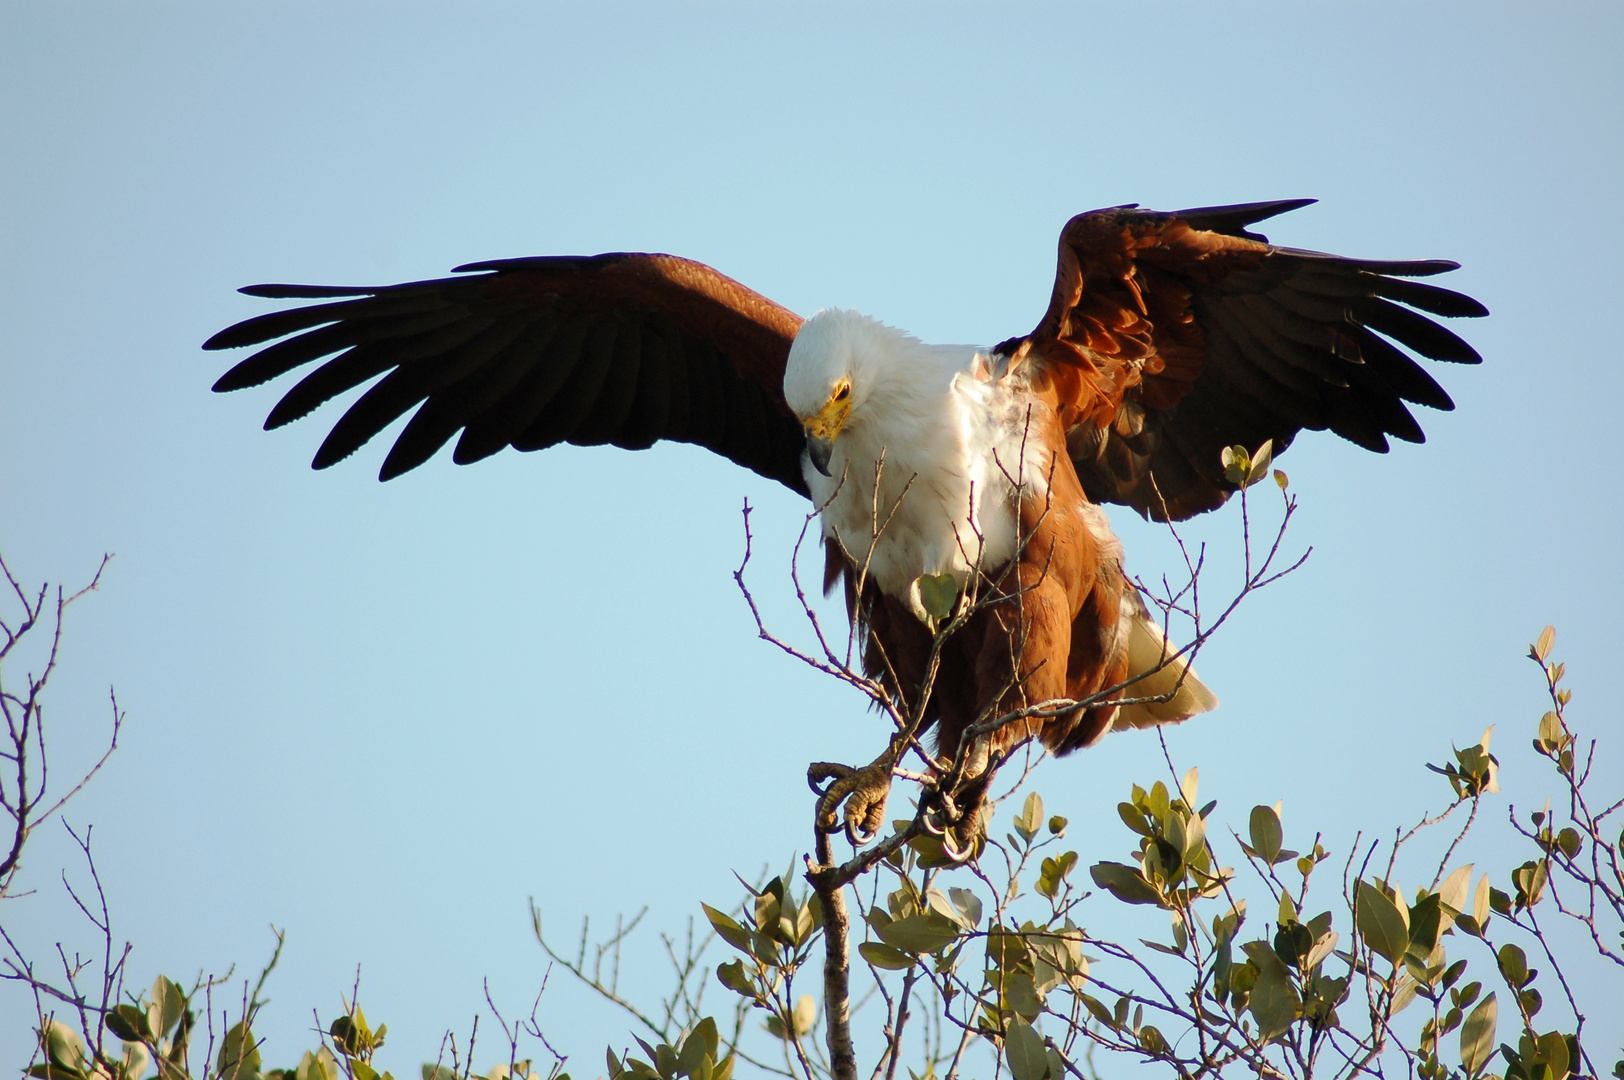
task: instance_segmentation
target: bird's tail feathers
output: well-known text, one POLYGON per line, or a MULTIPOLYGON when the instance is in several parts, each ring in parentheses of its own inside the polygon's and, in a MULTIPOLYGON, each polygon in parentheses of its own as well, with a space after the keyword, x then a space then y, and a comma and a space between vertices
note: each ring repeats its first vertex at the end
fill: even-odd
POLYGON ((1176 723, 1215 709, 1219 703, 1216 695, 1200 681, 1195 672, 1167 641, 1160 625, 1150 614, 1138 596, 1133 595, 1132 610, 1124 610, 1123 622, 1127 624, 1130 677, 1152 672, 1129 686, 1125 694, 1134 698, 1160 697, 1171 694, 1168 700, 1127 705, 1120 708, 1112 729, 1153 727, 1168 723, 1176 723))

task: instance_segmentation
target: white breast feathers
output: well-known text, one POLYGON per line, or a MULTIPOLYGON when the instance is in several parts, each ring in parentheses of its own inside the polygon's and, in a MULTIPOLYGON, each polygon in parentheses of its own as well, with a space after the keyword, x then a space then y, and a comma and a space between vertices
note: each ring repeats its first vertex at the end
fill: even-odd
POLYGON ((819 387, 836 378, 850 380, 852 408, 834 444, 827 477, 805 462, 804 471, 813 499, 822 508, 822 526, 885 592, 903 599, 918 576, 952 574, 962 587, 977 564, 990 571, 1016 555, 1016 489, 1021 484, 1029 495, 1043 492, 1046 468, 1040 439, 1028 438, 1029 410, 1046 409, 1015 376, 1000 377, 984 352, 968 346, 932 346, 861 315, 831 309, 809 320, 792 350, 785 390, 792 403, 819 400, 819 387))

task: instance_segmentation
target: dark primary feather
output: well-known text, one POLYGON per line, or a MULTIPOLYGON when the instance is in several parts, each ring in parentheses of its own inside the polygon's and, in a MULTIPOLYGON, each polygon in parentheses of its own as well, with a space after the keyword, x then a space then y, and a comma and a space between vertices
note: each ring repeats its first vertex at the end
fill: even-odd
POLYGON ((1101 400, 1071 405, 1078 424, 1068 441, 1090 499, 1128 504, 1148 516, 1181 519, 1222 504, 1234 487, 1222 477, 1221 450, 1236 443, 1254 449, 1267 439, 1283 450, 1301 429, 1328 429, 1372 451, 1386 452, 1389 437, 1420 443, 1425 436, 1404 402, 1448 410, 1453 401, 1405 349, 1430 360, 1474 364, 1482 359, 1466 341, 1426 316, 1479 317, 1488 311, 1469 296, 1416 280, 1459 268, 1446 260, 1394 261, 1355 259, 1272 245, 1246 227, 1313 200, 1291 200, 1161 213, 1118 207, 1077 216, 1063 230, 1055 289, 1049 310, 1032 334, 998 346, 1006 355, 1033 354, 1062 396, 1093 393, 1101 400), (1113 422, 1119 411, 1132 405, 1143 405, 1143 419, 1126 432, 1113 422), (1100 325, 1113 326, 1128 350, 1099 339, 1100 325), (1117 357, 1144 355, 1149 341, 1151 356, 1135 371, 1117 357))
POLYGON ((340 417, 314 457, 313 466, 322 469, 344 459, 403 415, 413 413, 386 457, 379 476, 387 480, 423 463, 460 432, 452 459, 467 464, 510 446, 529 451, 564 442, 644 448, 664 438, 700 444, 805 494, 799 463, 804 434, 782 398, 782 372, 800 318, 704 265, 664 255, 610 254, 596 256, 501 260, 458 267, 463 276, 374 288, 275 284, 251 286, 240 291, 266 298, 333 300, 253 317, 218 333, 204 345, 208 350, 266 345, 219 378, 217 392, 253 386, 327 358, 288 391, 267 417, 266 428, 291 423, 332 398, 377 379, 340 417))

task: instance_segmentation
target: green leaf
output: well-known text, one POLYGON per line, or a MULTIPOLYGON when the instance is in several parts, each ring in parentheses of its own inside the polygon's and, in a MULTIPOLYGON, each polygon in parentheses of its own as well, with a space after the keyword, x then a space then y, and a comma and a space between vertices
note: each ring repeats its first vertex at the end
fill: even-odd
POLYGON ((877 942, 862 942, 858 947, 860 955, 870 964, 877 968, 888 970, 905 970, 913 966, 916 961, 912 955, 889 945, 877 942))
POLYGON ((995 968, 1006 974, 1013 973, 1030 962, 1031 946, 1022 934, 994 924, 988 931, 985 944, 986 957, 995 968))
POLYGON ((139 1043, 128 1043, 123 1046, 121 1056, 122 1076, 128 1080, 132 1080, 145 1076, 148 1068, 151 1064, 151 1056, 145 1047, 139 1043))
POLYGON ((948 894, 954 906, 968 923, 970 928, 978 926, 983 914, 983 906, 978 897, 970 890, 959 888, 949 888, 948 894))
POLYGON ((1010 1021, 1005 1038, 1005 1054, 1014 1080, 1045 1080, 1049 1074, 1049 1065, 1043 1041, 1031 1025, 1019 1019, 1010 1021))
POLYGON ((1390 1015, 1396 1015, 1408 1007, 1414 1000, 1417 995, 1420 984, 1409 974, 1405 973, 1400 975, 1394 989, 1390 1009, 1390 1015))
POLYGON ((755 997, 755 988, 746 974, 741 960, 735 960, 731 962, 718 964, 716 972, 719 981, 727 988, 743 996, 751 998, 755 997))
POLYGON ((798 1000, 793 1015, 797 1034, 804 1036, 810 1033, 814 1028, 818 1014, 818 1008, 816 1000, 810 995, 802 994, 798 1000))
POLYGON ((1439 884, 1438 893, 1442 905, 1449 910, 1445 913, 1448 917, 1444 924, 1443 929, 1447 930, 1454 917, 1464 913, 1469 914, 1470 882, 1471 874, 1474 864, 1469 863, 1455 869, 1439 884))
POLYGON ((1035 791, 1028 794, 1024 802, 1022 812, 1013 820, 1013 828, 1029 844, 1040 828, 1044 818, 1043 809, 1043 801, 1040 795, 1035 791))
POLYGON ((1336 932, 1332 931, 1323 934, 1318 938, 1303 960, 1303 970, 1311 971, 1320 964, 1334 951, 1339 936, 1336 932))
POLYGON ((1204 818, 1192 814, 1183 824, 1184 833, 1182 851, 1187 862, 1199 864, 1204 852, 1206 826, 1204 818))
POLYGON ((134 1004, 122 1004, 108 1011, 104 1016, 104 1024, 108 1030, 125 1043, 137 1043, 152 1036, 148 1028, 147 1014, 134 1004))
POLYGON ((39 1063, 30 1067, 24 1074, 34 1080, 83 1080, 84 1074, 61 1066, 54 1066, 48 1063, 39 1063))
POLYGON ((50 1065, 82 1074, 86 1064, 86 1049, 78 1034, 64 1022, 51 1020, 46 1023, 45 1038, 47 1059, 50 1065))
POLYGON ((938 620, 946 619, 953 614, 959 592, 958 583, 952 574, 922 575, 915 579, 914 585, 918 595, 920 607, 930 618, 938 620))
POLYGON ((350 1013, 336 1017, 329 1027, 329 1034, 343 1053, 348 1057, 369 1055, 378 1043, 367 1023, 363 1012, 357 1004, 350 1013))
POLYGON ((796 943, 804 942, 816 928, 818 920, 814 896, 806 903, 799 907, 796 916, 793 937, 796 943))
POLYGON ((1546 1062, 1546 1080, 1563 1080, 1572 1071, 1567 1040, 1560 1032, 1552 1031, 1539 1036, 1536 1041, 1538 1056, 1546 1062))
POLYGON ((750 934, 742 925, 726 914, 701 902, 701 907, 718 935, 735 948, 748 953, 752 951, 750 934))
MULTIPOLYGON (((322 1046, 314 1052, 307 1051, 302 1056, 300 1062, 295 1071, 296 1080, 338 1080, 339 1070, 336 1059, 328 1047, 322 1046)), ((455 1074, 450 1070, 442 1066, 425 1063, 423 1067, 424 1080, 455 1080, 455 1074), (441 1073, 451 1073, 451 1077, 443 1077, 441 1073)))
POLYGON ((1532 648, 1533 656, 1543 663, 1547 658, 1554 643, 1555 633, 1554 625, 1547 625, 1541 633, 1536 643, 1532 648))
POLYGON ((1193 812, 1196 808, 1199 788, 1199 772, 1198 767, 1192 767, 1186 773, 1180 783, 1180 793, 1186 807, 1193 812))
MULTIPOLYGON (((1260 964, 1257 980, 1251 990, 1248 1007, 1258 1024, 1260 1040, 1266 1041, 1284 1033, 1296 1018, 1298 997, 1285 968, 1277 959, 1274 963, 1260 964)), ((1253 950, 1248 949, 1248 953, 1256 958, 1253 950)))
POLYGON ((1474 894, 1472 912, 1478 934, 1482 933, 1490 914, 1491 887, 1488 874, 1485 873, 1480 879, 1474 894))
POLYGON ((704 1017, 695 1027, 688 1039, 698 1038, 703 1041, 709 1055, 714 1060, 720 1052, 720 1040, 718 1028, 714 1020, 710 1017, 704 1017))
POLYGON ((1250 486, 1258 482, 1268 475, 1269 466, 1272 461, 1272 439, 1265 441, 1256 452, 1250 455, 1250 465, 1246 479, 1246 486, 1250 486))
POLYGON ((1225 479, 1232 484, 1242 487, 1249 476, 1251 464, 1248 452, 1244 446, 1235 445, 1223 448, 1220 455, 1220 462, 1225 479))
POLYGON ((1098 886, 1105 889, 1118 899, 1129 904, 1159 904, 1163 901, 1158 891, 1142 877, 1137 868, 1114 862, 1100 862, 1090 868, 1091 877, 1098 886))
POLYGON ((1040 877, 1035 889, 1043 896, 1053 898, 1059 894, 1061 884, 1077 863, 1078 857, 1076 851, 1068 851, 1057 857, 1046 857, 1042 860, 1040 877))
POLYGON ((1403 955, 1409 944, 1409 932, 1406 915, 1379 889, 1362 880, 1358 883, 1355 921, 1359 932, 1371 948, 1386 959, 1396 964, 1403 955))
POLYGON ((186 997, 178 985, 160 974, 155 980, 149 992, 151 1003, 148 1012, 148 1024, 155 1038, 164 1038, 180 1019, 186 1005, 186 997))
POLYGON ((224 1080, 256 1076, 260 1070, 260 1055, 257 1042, 246 1021, 242 1020, 228 1029, 217 1059, 217 1073, 224 1080))
POLYGON ((780 898, 772 892, 764 891, 753 901, 753 915, 758 931, 771 934, 778 929, 782 906, 780 898))
POLYGON ((1034 958, 1034 971, 1032 977, 1034 992, 1040 1001, 1046 998, 1047 994, 1065 981, 1066 975, 1062 968, 1049 963, 1046 959, 1034 958))
POLYGON ((1282 926, 1299 921, 1297 908, 1294 901, 1289 892, 1283 890, 1279 902, 1277 923, 1282 926))
POLYGON ((1214 950, 1213 973, 1214 994, 1221 1004, 1230 992, 1230 979, 1232 967, 1232 939, 1230 933, 1225 932, 1220 937, 1214 950))
POLYGON ((1029 1022, 1035 1021, 1042 1011, 1043 1003, 1037 992, 1034 975, 1021 973, 1009 979, 1006 985, 1006 992, 1008 1004, 1011 1010, 1029 1022))
POLYGON ((1525 953, 1517 945, 1508 943, 1498 951, 1497 960, 1501 971, 1508 982, 1519 989, 1526 985, 1530 979, 1525 953))
POLYGON ((1271 865, 1277 861, 1281 853, 1283 840, 1283 829, 1277 812, 1271 807, 1260 805, 1254 807, 1251 813, 1249 830, 1252 848, 1259 858, 1271 865))
POLYGON ((1428 894, 1414 905, 1409 912, 1409 943, 1407 951, 1423 962, 1437 945, 1444 925, 1439 894, 1428 894))
POLYGON ((707 1056, 714 1062, 716 1058, 716 1022, 707 1017, 689 1032, 689 1038, 682 1039, 682 1048, 677 1054, 677 1065, 676 1070, 678 1077, 691 1077, 698 1074, 707 1056), (706 1038, 705 1024, 710 1025, 710 1038, 706 1038))
POLYGON ((689 1035, 683 1043, 675 1064, 675 1072, 681 1076, 693 1076, 711 1050, 704 1038, 696 1031, 689 1035))
POLYGON ((1171 799, 1167 787, 1160 781, 1156 781, 1147 794, 1147 807, 1152 817, 1165 826, 1167 822, 1171 803, 1171 799))
POLYGON ((954 922, 933 911, 913 915, 893 922, 879 931, 882 941, 897 948, 916 953, 936 953, 950 944, 958 937, 960 931, 954 922))
POLYGON ((1544 859, 1536 861, 1528 861, 1512 872, 1512 878, 1517 894, 1516 900, 1519 907, 1534 907, 1542 897, 1548 880, 1548 869, 1544 859))
POLYGON ((1132 803, 1124 802, 1118 804, 1118 812, 1121 819, 1128 828, 1140 836, 1152 836, 1152 831, 1145 821, 1143 812, 1132 803))
MULTIPOLYGON (((926 868, 953 867, 960 864, 948 856, 940 838, 926 834, 919 834, 908 841, 908 847, 916 853, 920 866, 926 868)), ((975 847, 978 854, 985 841, 984 836, 978 833, 975 847)))
POLYGON ((1313 948, 1316 939, 1308 927, 1299 922, 1280 925, 1275 935, 1273 944, 1275 953, 1290 966, 1295 968, 1304 964, 1306 956, 1313 948))
POLYGON ((1538 746, 1547 754, 1556 753, 1565 747, 1566 739, 1561 720, 1555 711, 1548 711, 1542 716, 1538 731, 1538 746))
POLYGON ((1107 1028, 1112 1028, 1116 1027, 1116 1022, 1109 1008, 1096 998, 1083 992, 1080 996, 1085 1006, 1095 1019, 1107 1028))

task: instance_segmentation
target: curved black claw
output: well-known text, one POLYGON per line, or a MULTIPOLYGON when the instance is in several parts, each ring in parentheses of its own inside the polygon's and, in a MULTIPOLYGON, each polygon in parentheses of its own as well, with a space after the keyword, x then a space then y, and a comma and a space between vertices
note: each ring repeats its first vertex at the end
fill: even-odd
POLYGON ((955 830, 949 829, 942 833, 940 839, 944 853, 954 864, 962 864, 968 862, 978 853, 980 846, 979 835, 973 836, 961 849, 954 834, 955 830))
POLYGON ((957 797, 939 789, 929 790, 925 793, 926 809, 920 820, 926 832, 940 839, 945 855, 955 863, 964 863, 976 857, 983 846, 986 812, 986 794, 991 775, 990 770, 958 790, 957 797))
POLYGON ((962 819, 962 813, 950 795, 938 790, 926 792, 927 812, 921 817, 921 823, 928 834, 941 838, 962 819))
MULTIPOLYGON (((875 827, 865 832, 859 832, 853 820, 848 819, 845 824, 845 832, 849 842, 855 848, 860 848, 874 841, 880 834, 880 828, 875 827)), ((880 814, 883 818, 883 803, 880 814)))
POLYGON ((885 820, 885 810, 891 784, 891 763, 887 755, 867 766, 856 768, 830 763, 816 763, 808 768, 808 782, 819 795, 816 813, 816 827, 820 832, 831 833, 843 830, 853 846, 862 847, 877 838, 885 820), (827 781, 827 786, 820 790, 818 785, 827 781))

